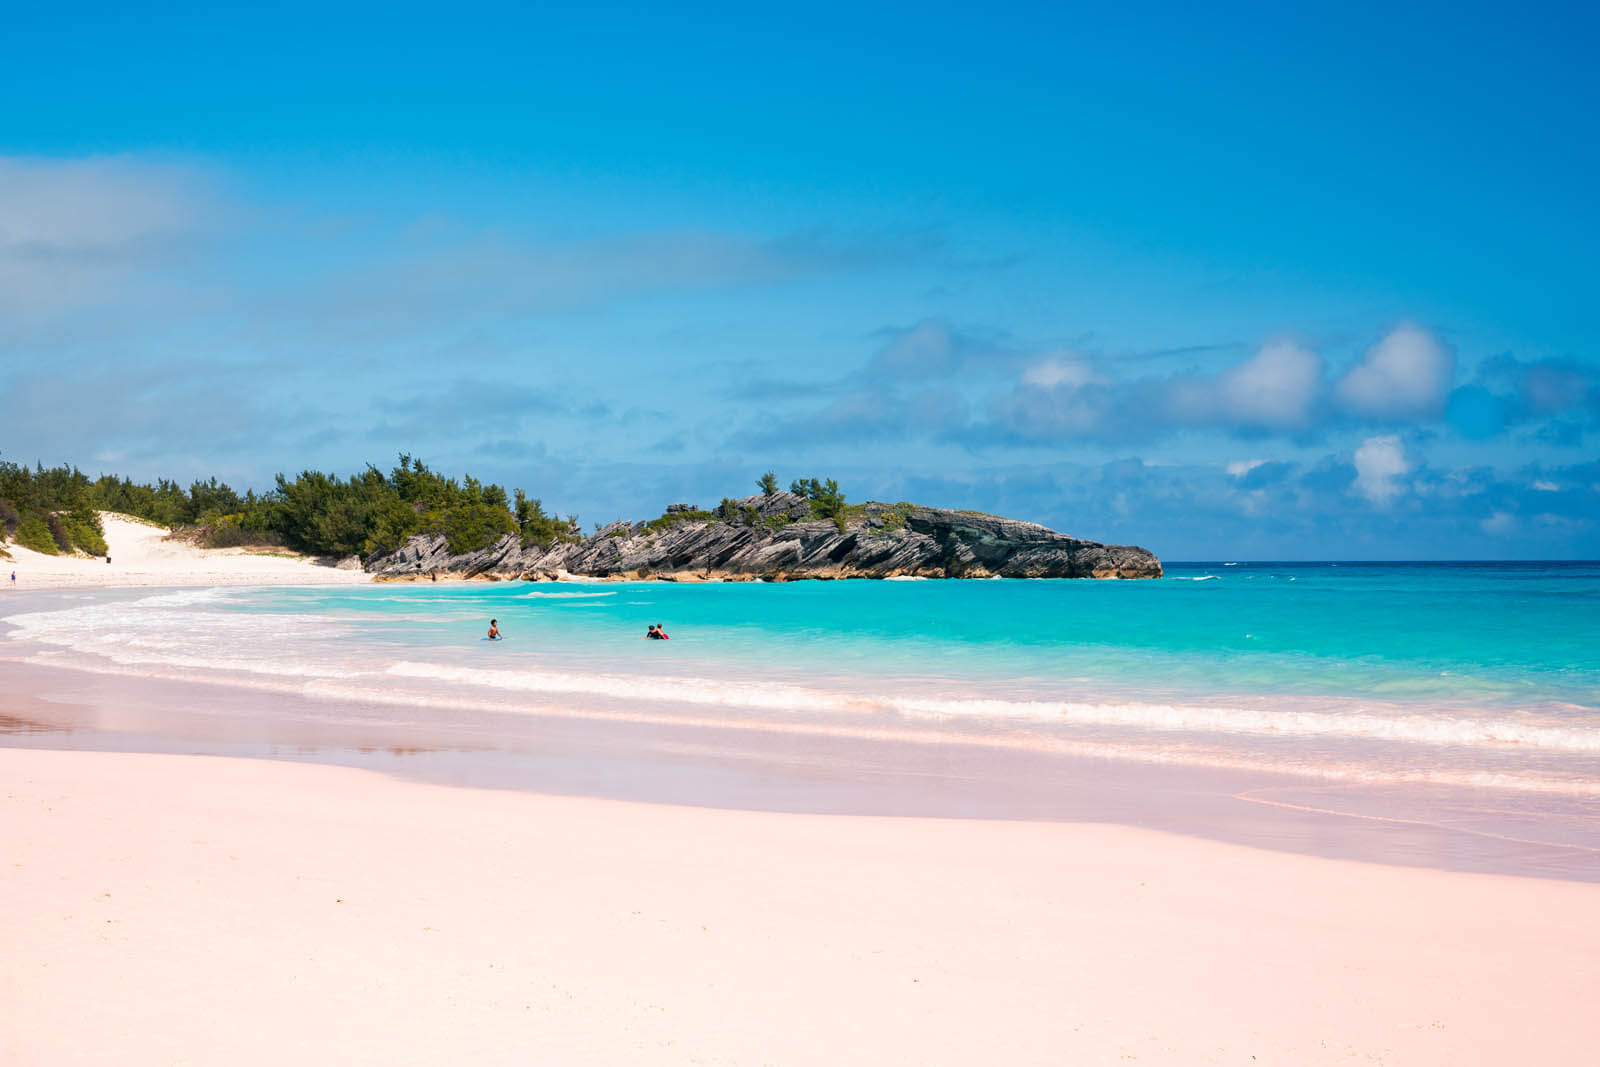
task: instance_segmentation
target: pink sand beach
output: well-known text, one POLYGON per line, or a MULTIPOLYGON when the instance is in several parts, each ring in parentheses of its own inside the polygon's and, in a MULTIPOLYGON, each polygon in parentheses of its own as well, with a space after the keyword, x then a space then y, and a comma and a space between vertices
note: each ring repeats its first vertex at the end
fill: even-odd
MULTIPOLYGON (((210 710, 245 698, 214 687, 98 678, 0 659, 0 1004, 0 1061, 9 1064, 810 1064, 1579 1064, 1593 1061, 1592 999, 1600 983, 1600 877, 1581 877, 1589 851, 1508 843, 1476 868, 1452 870, 1464 836, 1427 835, 1380 815, 1325 817, 1311 803, 1242 805, 1243 787, 1208 782, 1162 798, 1162 820, 1141 800, 1166 769, 1133 776, 1112 764, 1068 764, 1027 781, 958 748, 938 751, 937 775, 895 746, 860 743, 811 794, 778 795, 739 767, 800 765, 818 755, 801 740, 581 721, 539 724, 539 775, 525 780, 453 779, 448 755, 425 731, 399 726, 377 749, 335 726, 323 734, 255 734, 210 710), (964 777, 1002 781, 976 817, 950 818, 964 777), (324 754, 359 746, 362 766, 330 766, 324 754), (760 764, 733 762, 735 744, 764 745, 760 764), (894 775, 901 793, 870 792, 872 776, 894 775), (1238 808, 1251 820, 1230 837, 1223 813, 1238 808)), ((251 583, 260 574, 152 541, 142 575, 251 583)))
POLYGON ((1051 823, 755 813, 433 786, 349 768, 196 756, 0 749, 7 859, 0 877, 0 994, 9 1008, 0 1054, 6 1063, 638 1063, 667 1064, 1009 1063, 1584 1064, 1593 1053, 1590 1011, 1600 966, 1594 885, 1422 870, 1286 855, 1131 828, 1051 823))

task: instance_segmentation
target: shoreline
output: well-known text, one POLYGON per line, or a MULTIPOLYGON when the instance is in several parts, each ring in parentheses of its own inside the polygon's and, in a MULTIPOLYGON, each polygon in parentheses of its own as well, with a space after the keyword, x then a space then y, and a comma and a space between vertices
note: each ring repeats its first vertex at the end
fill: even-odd
POLYGON ((1296 856, 1130 828, 1066 823, 772 814, 429 785, 349 768, 206 757, 0 748, 8 836, 0 991, 17 1010, 0 1043, 7 1062, 280 1063, 307 1054, 348 1063, 677 1063, 1088 1062, 1345 1063, 1582 1062, 1590 1051, 1585 1019, 1600 957, 1593 886, 1480 874, 1459 874, 1296 856))
POLYGON ((11 694, 0 705, 0 749, 45 749, 242 757, 374 770, 417 783, 778 814, 1100 823, 1324 858, 1416 868, 1600 883, 1600 842, 1589 801, 1554 811, 1541 798, 1488 789, 1330 782, 1290 773, 1198 765, 1150 763, 1051 750, 978 735, 911 736, 872 730, 844 731, 731 716, 597 713, 576 707, 520 714, 455 707, 446 713, 396 716, 396 707, 207 681, 148 678, 10 661, 11 694))

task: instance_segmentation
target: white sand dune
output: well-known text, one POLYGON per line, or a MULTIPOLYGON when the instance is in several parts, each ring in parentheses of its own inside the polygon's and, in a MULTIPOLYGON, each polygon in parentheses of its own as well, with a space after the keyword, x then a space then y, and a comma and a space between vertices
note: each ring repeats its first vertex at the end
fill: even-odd
POLYGON ((16 573, 15 589, 79 587, 350 584, 370 581, 369 575, 359 570, 342 570, 293 553, 267 553, 245 549, 203 549, 187 543, 166 540, 166 529, 111 512, 100 513, 111 564, 103 557, 49 556, 9 543, 4 546, 13 558, 0 561, 2 585, 12 587, 11 574, 16 573))

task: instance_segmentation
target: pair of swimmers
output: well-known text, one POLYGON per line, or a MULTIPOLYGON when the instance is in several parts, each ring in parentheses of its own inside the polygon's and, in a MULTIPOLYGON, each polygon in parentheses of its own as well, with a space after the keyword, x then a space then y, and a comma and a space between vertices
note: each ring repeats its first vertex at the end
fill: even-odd
MULTIPOLYGON (((662 624, 651 624, 645 637, 651 639, 669 640, 671 638, 665 632, 662 624)), ((487 640, 502 640, 502 635, 498 632, 497 619, 491 619, 487 636, 487 640)))

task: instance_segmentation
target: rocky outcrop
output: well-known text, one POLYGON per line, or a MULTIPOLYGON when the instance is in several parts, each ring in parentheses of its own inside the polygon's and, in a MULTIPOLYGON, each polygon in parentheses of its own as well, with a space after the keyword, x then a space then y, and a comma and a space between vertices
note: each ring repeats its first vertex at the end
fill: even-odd
POLYGON ((368 560, 367 568, 379 579, 458 577, 542 580, 566 579, 763 580, 917 577, 942 578, 1154 578, 1162 576, 1161 562, 1143 548, 1082 541, 1037 525, 973 512, 873 503, 851 510, 843 521, 812 518, 810 501, 786 492, 746 498, 725 516, 714 520, 683 506, 652 522, 614 523, 580 542, 524 546, 512 536, 478 552, 452 556, 442 536, 416 536, 394 553, 368 560))

